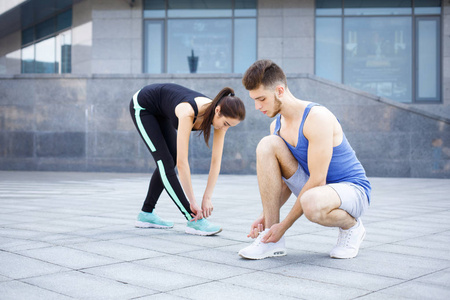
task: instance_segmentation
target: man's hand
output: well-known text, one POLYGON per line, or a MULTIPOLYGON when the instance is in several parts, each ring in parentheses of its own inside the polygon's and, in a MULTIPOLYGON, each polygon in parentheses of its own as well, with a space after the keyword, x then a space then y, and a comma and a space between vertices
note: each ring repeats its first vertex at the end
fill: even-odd
POLYGON ((196 204, 198 203, 191 203, 190 206, 190 208, 192 212, 191 214, 194 218, 190 220, 191 222, 199 220, 203 218, 203 214, 202 209, 196 204))
POLYGON ((264 231, 264 225, 265 221, 264 220, 264 216, 261 216, 252 223, 250 233, 246 237, 257 238, 260 232, 264 231))
POLYGON ((264 243, 275 243, 279 241, 286 231, 288 229, 284 229, 284 227, 279 223, 273 225, 272 226, 268 232, 267 231, 264 237, 263 237, 261 241, 264 243))
POLYGON ((207 218, 211 215, 213 210, 213 206, 210 198, 204 196, 203 198, 202 205, 202 209, 203 215, 206 219, 207 218))

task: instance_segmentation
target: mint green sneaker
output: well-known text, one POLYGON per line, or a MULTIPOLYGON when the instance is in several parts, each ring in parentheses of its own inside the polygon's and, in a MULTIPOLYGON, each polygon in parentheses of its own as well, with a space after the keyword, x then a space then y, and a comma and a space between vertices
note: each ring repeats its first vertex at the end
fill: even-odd
POLYGON ((187 222, 187 226, 185 230, 185 232, 189 234, 207 236, 216 234, 222 231, 222 229, 220 226, 211 224, 208 220, 204 218, 197 221, 189 221, 187 222))
POLYGON ((163 229, 172 228, 175 224, 172 222, 165 221, 159 217, 159 216, 154 213, 149 213, 141 211, 139 214, 135 223, 135 227, 142 228, 158 228, 163 229))

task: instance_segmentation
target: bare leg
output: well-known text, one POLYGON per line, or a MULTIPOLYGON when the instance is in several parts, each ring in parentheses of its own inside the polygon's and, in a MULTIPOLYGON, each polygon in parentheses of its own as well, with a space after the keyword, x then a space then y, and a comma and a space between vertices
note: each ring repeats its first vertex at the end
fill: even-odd
POLYGON ((319 186, 321 187, 316 187, 307 191, 301 196, 300 201, 306 217, 313 222, 324 226, 333 227, 339 227, 346 230, 356 224, 356 220, 345 211, 339 208, 341 204, 340 198, 334 189, 328 186, 319 186))
POLYGON ((274 135, 263 137, 258 145, 257 150, 257 175, 260 193, 263 207, 263 211, 265 222, 265 227, 269 228, 274 224, 279 222, 279 215, 281 207, 289 197, 290 191, 284 183, 281 177, 289 178, 297 171, 298 163, 291 153, 282 139, 274 135))

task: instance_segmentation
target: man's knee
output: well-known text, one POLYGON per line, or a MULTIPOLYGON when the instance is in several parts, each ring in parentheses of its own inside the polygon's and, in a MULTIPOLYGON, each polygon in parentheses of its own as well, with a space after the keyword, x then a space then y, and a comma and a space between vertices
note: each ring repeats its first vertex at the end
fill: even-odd
POLYGON ((316 223, 320 223, 323 219, 325 217, 324 212, 320 204, 320 200, 321 196, 317 189, 310 189, 303 194, 300 199, 300 202, 302 206, 303 212, 306 218, 312 222, 316 223))
POLYGON ((274 155, 276 150, 279 146, 284 144, 284 143, 281 139, 281 138, 275 135, 269 135, 261 139, 257 146, 256 151, 257 157, 261 157, 269 155, 274 155))

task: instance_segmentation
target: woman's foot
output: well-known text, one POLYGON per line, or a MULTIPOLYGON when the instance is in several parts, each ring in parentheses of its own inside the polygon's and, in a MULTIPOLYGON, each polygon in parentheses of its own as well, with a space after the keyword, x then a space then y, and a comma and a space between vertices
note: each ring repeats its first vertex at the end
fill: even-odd
POLYGON ((204 218, 197 221, 188 221, 187 224, 185 231, 186 233, 196 235, 207 236, 216 234, 222 231, 222 229, 220 226, 211 224, 208 220, 204 218))
POLYGON ((152 213, 145 212, 141 211, 139 214, 135 223, 135 227, 142 228, 155 228, 164 229, 173 228, 174 224, 173 222, 166 221, 160 218, 159 216, 152 212, 152 213))

